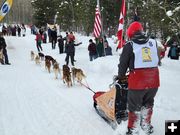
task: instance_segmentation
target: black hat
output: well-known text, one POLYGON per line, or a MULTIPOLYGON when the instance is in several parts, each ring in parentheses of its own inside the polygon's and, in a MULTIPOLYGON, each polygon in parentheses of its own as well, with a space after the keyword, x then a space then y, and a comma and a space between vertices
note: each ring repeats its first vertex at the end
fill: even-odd
POLYGON ((91 38, 89 41, 89 42, 93 42, 91 38))

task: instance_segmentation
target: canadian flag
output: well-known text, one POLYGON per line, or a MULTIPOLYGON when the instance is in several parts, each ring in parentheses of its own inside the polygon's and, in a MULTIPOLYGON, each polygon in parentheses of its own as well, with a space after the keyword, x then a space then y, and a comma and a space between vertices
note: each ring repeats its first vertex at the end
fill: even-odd
POLYGON ((126 12, 125 4, 125 0, 122 0, 121 13, 120 11, 119 25, 117 35, 119 41, 117 49, 118 48, 119 49, 123 47, 124 42, 125 42, 123 38, 123 33, 124 19, 126 12))

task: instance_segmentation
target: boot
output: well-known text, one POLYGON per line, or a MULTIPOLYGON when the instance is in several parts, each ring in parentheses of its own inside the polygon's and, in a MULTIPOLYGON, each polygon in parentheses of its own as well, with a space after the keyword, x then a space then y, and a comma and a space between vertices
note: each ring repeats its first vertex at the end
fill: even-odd
POLYGON ((116 120, 118 124, 120 124, 122 120, 123 121, 127 121, 128 119, 128 112, 125 110, 121 111, 116 112, 116 120))
POLYGON ((139 131, 140 119, 140 112, 129 112, 128 115, 128 132, 127 130, 126 135, 139 135, 139 131))
POLYGON ((74 66, 74 60, 72 58, 71 61, 72 66, 74 66))
POLYGON ((151 124, 151 119, 153 111, 152 107, 142 107, 141 112, 141 123, 140 124, 143 131, 148 135, 152 134, 153 132, 153 126, 151 124))

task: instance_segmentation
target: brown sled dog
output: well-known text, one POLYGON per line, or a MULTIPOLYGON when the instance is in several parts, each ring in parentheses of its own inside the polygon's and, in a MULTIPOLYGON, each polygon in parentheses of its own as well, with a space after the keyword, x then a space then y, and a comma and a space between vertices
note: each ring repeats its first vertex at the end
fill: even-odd
POLYGON ((62 78, 64 83, 66 83, 68 87, 72 86, 71 74, 70 69, 67 65, 63 65, 63 69, 62 67, 63 71, 63 77, 62 78))
POLYGON ((3 49, 1 49, 0 52, 0 63, 3 64, 4 64, 4 60, 3 49))
POLYGON ((60 73, 59 63, 55 62, 53 65, 53 69, 55 74, 55 79, 58 79, 58 73, 60 73))
POLYGON ((40 58, 37 54, 35 57, 35 61, 36 65, 40 65, 41 61, 40 63, 40 58))
POLYGON ((50 60, 52 62, 53 66, 56 61, 52 56, 48 55, 45 56, 45 61, 48 60, 50 60))
POLYGON ((33 61, 35 57, 35 54, 32 50, 30 54, 31 56, 31 61, 33 61))
POLYGON ((72 67, 71 71, 72 69, 72 73, 73 83, 75 83, 75 79, 77 79, 77 82, 81 83, 83 78, 85 78, 86 77, 81 69, 78 69, 74 67, 72 67))
POLYGON ((45 69, 47 69, 50 74, 51 71, 51 63, 49 59, 45 59, 45 69))

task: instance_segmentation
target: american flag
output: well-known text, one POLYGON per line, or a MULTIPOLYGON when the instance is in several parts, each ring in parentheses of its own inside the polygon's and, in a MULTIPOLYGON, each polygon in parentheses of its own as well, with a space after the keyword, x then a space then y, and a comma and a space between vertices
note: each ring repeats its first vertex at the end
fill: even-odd
POLYGON ((126 11, 125 4, 125 0, 122 0, 121 13, 120 11, 119 25, 117 35, 119 42, 118 47, 119 49, 123 47, 124 42, 123 37, 123 31, 124 19, 126 11))
POLYGON ((96 9, 95 16, 94 29, 94 36, 97 38, 100 36, 102 28, 101 19, 99 8, 99 6, 97 6, 96 9))

